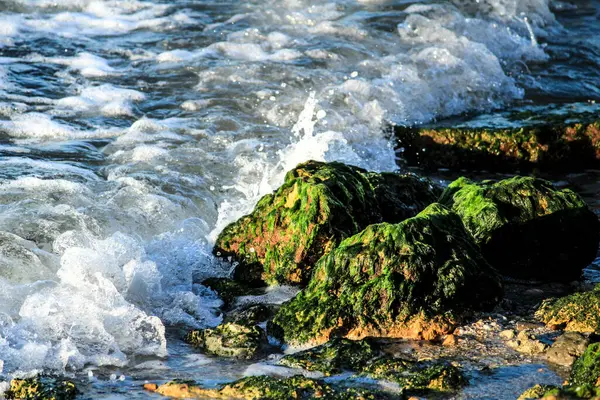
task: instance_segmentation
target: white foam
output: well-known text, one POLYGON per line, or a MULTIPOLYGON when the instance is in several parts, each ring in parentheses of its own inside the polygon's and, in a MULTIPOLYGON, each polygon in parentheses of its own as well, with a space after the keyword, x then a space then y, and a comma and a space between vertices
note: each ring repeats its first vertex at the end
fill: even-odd
POLYGON ((106 116, 133 116, 132 103, 142 101, 146 98, 144 94, 136 90, 119 88, 109 84, 102 84, 104 85, 83 88, 78 96, 73 96, 64 98, 57 101, 56 105, 66 111, 80 113, 94 113, 99 112, 106 116))

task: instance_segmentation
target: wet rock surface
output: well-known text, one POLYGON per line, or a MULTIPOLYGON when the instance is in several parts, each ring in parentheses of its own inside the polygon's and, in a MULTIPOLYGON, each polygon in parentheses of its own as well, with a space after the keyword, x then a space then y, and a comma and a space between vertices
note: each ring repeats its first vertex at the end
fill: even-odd
POLYGON ((439 204, 433 204, 418 215, 399 224, 374 224, 362 232, 346 240, 317 264, 315 274, 309 286, 288 303, 283 304, 271 323, 269 332, 289 343, 323 343, 331 337, 344 337, 359 339, 369 336, 417 338, 432 339, 451 332, 454 326, 466 316, 469 311, 493 307, 500 300, 502 288, 498 274, 489 266, 464 228, 458 216, 439 204))
POLYGON ((10 388, 5 394, 6 399, 46 400, 70 400, 76 398, 78 391, 75 385, 72 381, 66 380, 62 378, 47 376, 38 376, 33 378, 21 379, 13 379, 10 383, 10 388))
POLYGON ((409 128, 395 127, 395 133, 407 164, 430 170, 441 168, 502 171, 529 170, 564 171, 577 171, 586 168, 597 168, 600 164, 600 121, 589 120, 570 124, 559 121, 533 126, 526 126, 518 128, 409 128))
POLYGON ((196 330, 189 333, 185 339, 191 345, 209 354, 223 357, 227 357, 243 359, 253 359, 259 357, 268 345, 265 333, 261 328, 255 325, 243 325, 235 323, 225 323, 213 329, 196 330))
POLYGON ((547 351, 544 357, 549 362, 566 367, 572 366, 576 359, 583 354, 590 343, 590 338, 576 332, 566 332, 558 337, 552 345, 547 351))
POLYGON ((410 174, 404 175, 389 173, 379 174, 339 163, 325 163, 310 161, 300 165, 286 175, 285 182, 277 191, 262 198, 251 214, 226 227, 217 239, 214 252, 221 257, 231 257, 239 264, 234 275, 235 279, 250 283, 288 284, 305 285, 311 277, 313 267, 322 255, 328 253, 342 240, 359 232, 371 224, 383 222, 396 223, 413 216, 437 199, 439 192, 428 180, 410 174))
POLYGON ((583 269, 595 259, 600 235, 600 224, 597 217, 588 207, 583 199, 573 191, 566 189, 559 190, 548 181, 527 177, 515 177, 507 180, 475 182, 465 178, 461 178, 451 183, 439 201, 449 207, 461 217, 467 229, 474 237, 486 259, 503 274, 520 279, 569 282, 580 278, 583 269))
POLYGON ((600 333, 600 284, 592 290, 581 292, 558 298, 551 298, 544 301, 534 315, 540 320, 548 325, 554 325, 562 327, 568 331, 587 333, 600 333))
POLYGON ((207 389, 190 382, 170 382, 156 388, 154 392, 173 398, 207 398, 220 399, 277 400, 300 399, 347 400, 383 400, 402 399, 403 396, 384 393, 377 390, 371 390, 359 388, 351 388, 331 385, 321 380, 306 378, 302 376, 296 376, 289 378, 277 378, 261 376, 244 378, 235 382, 212 389, 207 389))

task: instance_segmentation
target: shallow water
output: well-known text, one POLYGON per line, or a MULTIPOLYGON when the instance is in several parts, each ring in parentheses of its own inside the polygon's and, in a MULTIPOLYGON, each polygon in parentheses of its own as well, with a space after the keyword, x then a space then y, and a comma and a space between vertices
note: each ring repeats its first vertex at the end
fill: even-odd
POLYGON ((398 153, 383 127, 388 123, 416 124, 516 107, 578 102, 583 108, 600 99, 600 1, 552 2, 545 0, 425 1, 387 0, 331 1, 286 0, 222 1, 0 0, 0 350, 3 377, 40 371, 100 376, 89 384, 89 397, 116 398, 147 378, 184 376, 219 381, 243 374, 242 364, 211 361, 189 353, 171 328, 212 326, 220 322, 218 297, 199 283, 206 277, 226 275, 231 267, 215 260, 210 253, 212 240, 224 225, 250 210, 260 196, 278 186, 286 170, 307 159, 338 160, 376 170, 396 170, 398 153))

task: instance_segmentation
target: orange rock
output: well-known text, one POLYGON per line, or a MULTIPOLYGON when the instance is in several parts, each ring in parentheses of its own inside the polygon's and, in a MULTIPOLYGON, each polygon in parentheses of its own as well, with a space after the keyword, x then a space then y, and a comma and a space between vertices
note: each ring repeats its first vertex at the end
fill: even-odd
POLYGON ((457 342, 457 341, 456 337, 452 334, 449 334, 444 340, 442 344, 444 346, 451 347, 456 346, 457 342))
POLYGON ((146 390, 155 392, 158 388, 158 385, 154 383, 147 383, 142 387, 146 390))

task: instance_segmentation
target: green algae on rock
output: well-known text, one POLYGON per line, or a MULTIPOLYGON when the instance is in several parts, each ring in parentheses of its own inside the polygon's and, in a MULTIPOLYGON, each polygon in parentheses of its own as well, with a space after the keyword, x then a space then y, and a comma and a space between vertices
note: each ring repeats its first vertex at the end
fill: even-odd
POLYGON ((318 371, 328 376, 350 371, 375 379, 383 379, 398 383, 404 391, 413 393, 454 391, 465 385, 466 381, 459 369, 445 362, 435 361, 419 362, 397 359, 383 353, 378 345, 369 340, 354 341, 346 339, 334 338, 328 342, 314 348, 285 356, 278 362, 282 365, 295 368, 301 368, 308 371, 318 371))
POLYGON ((449 207, 461 217, 467 229, 474 237, 486 259, 503 274, 517 278, 550 281, 569 281, 579 279, 582 270, 595 259, 600 235, 600 225, 596 216, 588 207, 580 196, 568 189, 558 190, 548 181, 527 177, 516 177, 500 181, 485 181, 477 183, 462 177, 450 184, 441 197, 440 202, 449 207))
POLYGON ((493 307, 503 294, 499 275, 483 257, 457 215, 440 204, 432 204, 418 215, 398 224, 373 224, 360 233, 345 240, 334 250, 320 260, 310 284, 291 301, 284 303, 268 326, 270 334, 292 344, 312 343, 321 344, 334 337, 357 339, 368 337, 419 338, 432 339, 448 333, 471 311, 493 307))
POLYGON ((395 132, 398 142, 398 146, 403 148, 402 156, 407 164, 433 170, 441 168, 503 171, 513 171, 517 169, 538 169, 552 171, 573 171, 600 167, 600 121, 566 124, 559 121, 542 125, 503 129, 473 128, 412 128, 396 127, 395 132))
POLYGON ((564 326, 565 331, 600 334, 600 285, 597 285, 593 290, 585 292, 576 293, 559 298, 554 298, 543 301, 535 314, 536 318, 548 325, 553 325, 564 326))
POLYGON ((22 379, 13 379, 10 383, 10 388, 5 394, 6 399, 46 400, 70 400, 75 398, 78 392, 77 388, 73 382, 59 378, 47 376, 37 376, 37 377, 22 379))
POLYGON ((314 264, 326 253, 335 247, 341 240, 359 232, 370 224, 382 222, 396 223, 413 216, 437 199, 439 194, 429 181, 410 174, 403 175, 391 173, 378 174, 337 162, 327 163, 309 161, 288 172, 283 185, 272 194, 265 195, 258 203, 252 213, 227 226, 217 239, 214 251, 217 256, 230 257, 238 264, 234 275, 234 279, 258 284, 262 281, 272 284, 286 284, 305 285, 310 278, 314 264))
POLYGON ((260 355, 267 345, 267 339, 263 330, 257 326, 250 326, 231 323, 225 323, 211 329, 197 330, 191 332, 186 336, 185 341, 195 347, 201 349, 207 353, 223 357, 227 357, 243 359, 253 359, 260 355))
POLYGON ((360 371, 372 360, 380 355, 379 348, 366 340, 354 341, 346 339, 335 338, 324 344, 307 350, 284 356, 279 363, 282 365, 294 368, 301 368, 308 371, 318 371, 327 376, 341 373, 345 370, 352 371, 360 371))
POLYGON ((170 382, 160 386, 155 390, 159 394, 173 398, 196 398, 266 400, 287 400, 291 399, 306 400, 312 399, 331 400, 389 400, 402 398, 400 396, 361 388, 345 387, 326 383, 321 380, 306 378, 302 376, 295 376, 288 378, 277 378, 265 376, 256 376, 241 379, 232 383, 223 385, 214 389, 208 389, 186 382, 170 382))
POLYGON ((447 392, 456 391, 467 384, 467 380, 458 368, 446 362, 434 361, 414 362, 386 357, 381 357, 368 364, 363 370, 363 374, 375 379, 383 379, 398 383, 406 391, 412 393, 447 392))
POLYGON ((518 400, 540 399, 550 395, 555 395, 560 393, 560 389, 554 386, 548 385, 544 385, 536 384, 536 385, 528 389, 519 396, 518 400))

